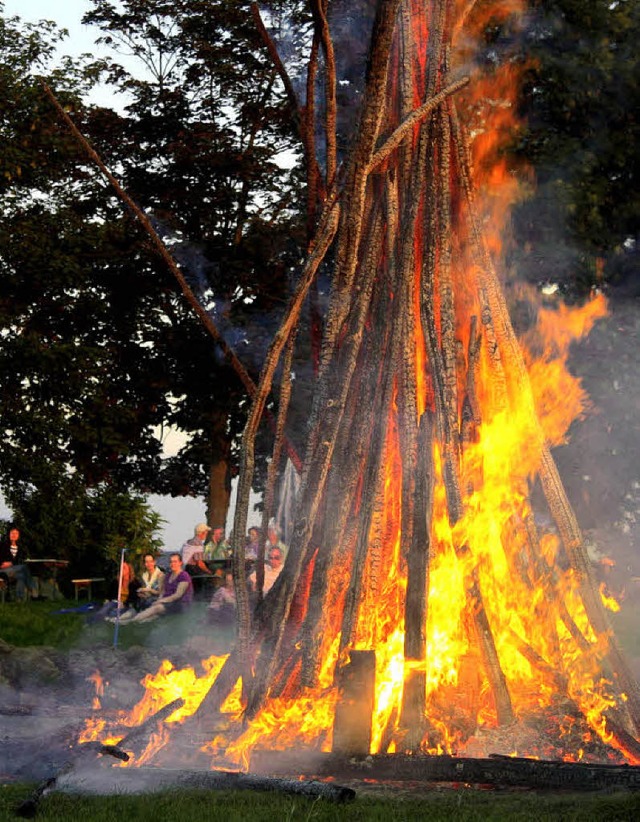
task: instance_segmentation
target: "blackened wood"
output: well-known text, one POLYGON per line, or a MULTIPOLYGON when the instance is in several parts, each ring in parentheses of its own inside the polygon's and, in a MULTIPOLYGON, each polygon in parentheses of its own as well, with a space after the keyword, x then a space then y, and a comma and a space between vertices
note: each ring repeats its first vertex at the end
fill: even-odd
POLYGON ((555 669, 530 645, 524 640, 513 630, 509 628, 509 634, 518 650, 533 667, 542 673, 553 686, 558 693, 566 693, 567 689, 567 677, 555 669))
POLYGON ((314 97, 308 94, 309 88, 315 77, 317 66, 317 49, 312 49, 308 67, 309 82, 307 86, 307 97, 304 109, 301 109, 293 84, 278 52, 277 48, 264 23, 257 3, 253 2, 250 7, 254 23, 265 45, 276 70, 282 81, 292 114, 300 135, 305 151, 305 160, 307 172, 307 179, 309 186, 308 197, 312 199, 312 207, 308 213, 310 218, 315 215, 315 211, 319 189, 322 188, 322 197, 326 196, 326 187, 320 185, 321 175, 315 152, 315 110, 314 97))
POLYGON ((333 751, 344 756, 368 756, 371 744, 372 718, 375 696, 375 651, 368 650, 362 651, 352 650, 349 655, 349 662, 341 668, 337 680, 339 694, 335 712, 333 730, 333 751))
MULTIPOLYGON (((422 414, 419 433, 419 456, 415 492, 414 525, 412 533, 412 543, 407 558, 407 585, 405 605, 405 635, 404 652, 406 662, 426 662, 426 627, 428 608, 428 599, 430 540, 434 486, 433 465, 433 424, 432 413, 427 410, 422 414)), ((405 674, 402 705, 401 726, 406 732, 404 743, 407 750, 418 750, 424 734, 426 702, 426 673, 424 664, 417 670, 405 669, 405 674)))
MULTIPOLYGON (((333 239, 337 225, 338 215, 335 201, 330 198, 325 205, 316 237, 316 242, 310 254, 284 320, 269 348, 242 438, 241 463, 233 530, 236 535, 246 533, 249 502, 255 464, 255 440, 259 424, 282 350, 293 329, 297 324, 302 306, 310 285, 333 239)), ((245 684, 249 682, 250 672, 248 661, 250 630, 250 614, 246 586, 236 584, 238 627, 237 642, 245 684)), ((302 565, 305 550, 297 551, 293 545, 292 556, 300 558, 287 566, 291 569, 291 584, 284 599, 284 611, 288 609, 302 565)), ((234 581, 241 579, 244 573, 244 545, 238 541, 233 557, 234 581)), ((283 630, 286 616, 283 612, 277 619, 281 625, 278 631, 283 630)))
MULTIPOLYGON (((261 538, 259 544, 256 565, 256 597, 258 602, 262 599, 264 584, 265 541, 264 537, 268 532, 268 525, 273 513, 276 483, 278 478, 281 462, 283 441, 285 436, 285 428, 291 393, 291 371, 295 340, 297 335, 297 326, 294 326, 286 345, 282 368, 281 385, 279 394, 276 430, 272 454, 267 473, 267 481, 264 494, 264 505, 261 523, 261 538)), ((243 538, 242 534, 237 538, 243 538)), ((244 585, 244 575, 242 581, 244 585)))
POLYGON ((318 780, 301 780, 264 776, 259 774, 220 770, 211 771, 144 767, 133 769, 117 769, 109 773, 108 777, 101 773, 99 781, 92 783, 89 775, 75 783, 70 779, 60 788, 67 793, 82 794, 145 794, 152 791, 193 789, 234 791, 241 790, 276 792, 294 796, 325 800, 330 802, 341 803, 352 801, 357 793, 351 788, 330 782, 322 782, 318 780))
POLYGON ((387 304, 387 296, 381 288, 376 286, 383 238, 382 223, 382 209, 375 208, 371 216, 372 222, 365 233, 364 257, 360 271, 360 285, 353 297, 346 336, 336 353, 335 370, 326 376, 331 384, 328 393, 332 398, 329 418, 324 420, 322 441, 318 442, 318 460, 322 459, 326 450, 335 455, 324 484, 324 493, 327 507, 332 513, 323 530, 321 547, 314 572, 303 640, 304 647, 302 685, 315 686, 319 665, 319 654, 331 622, 336 622, 334 614, 330 613, 326 600, 333 567, 341 548, 347 517, 356 514, 355 494, 371 444, 371 436, 376 420, 374 413, 378 400, 382 363, 386 361, 387 334, 379 334, 372 338, 364 325, 377 303, 387 304), (361 350, 367 350, 367 343, 373 350, 380 348, 379 357, 369 361, 369 367, 359 367, 361 350))
POLYGON ((409 114, 392 134, 388 136, 376 151, 370 162, 369 173, 373 172, 409 135, 414 127, 430 115, 434 109, 444 102, 446 98, 465 87, 469 82, 469 77, 464 77, 450 84, 409 114))
MULTIPOLYGON (((386 271, 381 273, 377 299, 373 300, 372 325, 381 329, 381 333, 374 335, 367 349, 367 364, 369 399, 361 397, 360 402, 369 405, 373 422, 370 432, 370 439, 366 452, 366 460, 361 473, 354 553, 348 590, 345 599, 342 616, 340 655, 353 642, 357 616, 367 564, 371 564, 372 553, 371 526, 372 516, 380 488, 380 473, 384 460, 384 445, 391 408, 393 388, 393 369, 384 366, 396 360, 400 343, 396 330, 399 310, 398 301, 393 291, 393 279, 389 269, 393 270, 392 259, 386 271), (391 322, 384 322, 387 316, 391 316, 391 322)), ((391 244, 390 238, 397 229, 397 204, 395 188, 391 186, 387 190, 385 215, 387 227, 387 246, 384 253, 390 254, 391 244)))
POLYGON ((384 440, 390 412, 393 387, 393 380, 389 371, 384 376, 374 412, 375 424, 372 435, 372 442, 378 443, 378 448, 369 448, 362 478, 362 488, 355 550, 349 586, 345 600, 342 616, 340 651, 344 651, 354 640, 358 608, 361 602, 362 586, 364 581, 367 562, 372 556, 371 526, 372 516, 381 486, 381 472, 385 450, 381 444, 384 440))
POLYGON ((495 702, 498 725, 508 725, 515 721, 515 717, 505 676, 502 670, 491 628, 485 609, 479 584, 476 573, 467 590, 467 595, 472 612, 479 647, 495 702))
POLYGON ((118 743, 118 747, 126 750, 137 744, 141 739, 146 744, 148 743, 150 734, 155 731, 158 723, 163 721, 177 710, 184 706, 185 700, 179 697, 169 703, 161 708, 139 725, 130 730, 118 743))
POLYGON ((431 412, 425 411, 420 421, 419 440, 419 457, 415 495, 415 522, 413 532, 413 542, 407 558, 407 586, 405 612, 405 658, 415 660, 425 660, 429 551, 434 486, 433 465, 433 421, 431 412))
POLYGON ((336 133, 337 111, 336 93, 337 81, 334 49, 327 18, 327 10, 328 0, 310 0, 310 7, 315 27, 322 45, 325 61, 325 75, 324 79, 325 103, 324 127, 326 147, 326 171, 327 189, 331 186, 334 181, 337 163, 337 137, 336 133))
POLYGON ((467 371, 466 388, 467 396, 472 413, 473 421, 477 426, 481 423, 480 405, 477 394, 477 380, 479 368, 482 336, 478 329, 478 318, 474 314, 470 319, 470 323, 469 338, 467 352, 467 371))
POLYGON ((390 754, 378 754, 360 760, 315 752, 306 755, 302 752, 288 753, 254 751, 251 760, 252 770, 275 775, 312 775, 319 778, 330 776, 337 780, 355 779, 404 781, 408 782, 489 785, 497 787, 518 787, 542 790, 603 790, 617 788, 640 790, 640 766, 575 763, 492 755, 488 758, 390 754))

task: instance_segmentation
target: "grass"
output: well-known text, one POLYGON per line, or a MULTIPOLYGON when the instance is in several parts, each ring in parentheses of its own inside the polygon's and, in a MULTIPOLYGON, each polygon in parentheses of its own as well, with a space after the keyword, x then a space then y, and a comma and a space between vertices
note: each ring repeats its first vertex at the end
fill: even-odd
MULTIPOLYGON (((112 645, 114 640, 114 625, 106 622, 87 624, 87 613, 58 613, 62 610, 75 608, 78 604, 74 599, 52 602, 31 601, 26 603, 10 602, 0 603, 0 639, 15 647, 42 646, 54 647, 63 650, 112 645)), ((193 632, 193 624, 204 618, 205 604, 197 602, 185 619, 175 616, 167 617, 145 624, 120 626, 118 634, 118 647, 124 650, 132 646, 141 645, 151 648, 166 646, 168 639, 173 643, 180 644, 193 632)))
POLYGON ((20 647, 35 646, 46 646, 55 647, 65 650, 75 644, 82 633, 84 619, 77 614, 52 614, 62 608, 70 608, 76 605, 75 601, 39 602, 31 601, 26 603, 12 602, 0 603, 0 638, 11 645, 20 647))
MULTIPOLYGON (((622 821, 638 819, 640 812, 640 796, 622 792, 603 795, 581 794, 554 795, 457 789, 431 791, 419 797, 393 796, 377 797, 361 796, 348 805, 335 805, 322 800, 313 800, 277 794, 245 791, 177 791, 141 796, 82 797, 53 793, 43 799, 38 809, 38 818, 44 821, 86 819, 95 822, 133 822, 152 819, 158 821, 187 819, 191 822, 222 820, 226 822, 265 822, 275 820, 286 822, 331 822, 367 820, 394 822, 402 820, 429 820, 433 822, 461 822, 465 820, 517 822, 521 820, 565 820, 569 822, 622 821)), ((5 785, 0 790, 0 819, 11 819, 16 806, 30 795, 33 785, 5 785)))

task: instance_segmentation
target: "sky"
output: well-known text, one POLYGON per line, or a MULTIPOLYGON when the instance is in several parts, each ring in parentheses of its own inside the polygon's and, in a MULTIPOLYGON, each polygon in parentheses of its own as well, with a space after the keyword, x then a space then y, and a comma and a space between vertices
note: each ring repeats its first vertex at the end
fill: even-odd
MULTIPOLYGON (((81 18, 92 6, 88 0, 25 0, 4 0, 4 16, 20 16, 24 21, 35 22, 42 19, 55 20, 59 26, 68 30, 69 36, 60 46, 61 53, 70 55, 90 52, 96 55, 106 53, 95 46, 94 41, 99 34, 98 28, 81 25, 81 18)), ((185 540, 193 536, 193 525, 206 520, 204 503, 201 499, 151 496, 148 503, 167 521, 159 534, 166 550, 178 550, 185 540)), ((104 88, 90 99, 96 103, 118 107, 117 100, 104 88)), ((174 436, 165 441, 165 449, 168 455, 173 452, 180 439, 174 436)), ((259 523, 259 516, 253 512, 254 497, 250 506, 248 526, 259 523)), ((0 517, 7 518, 11 515, 0 494, 0 517)), ((234 494, 232 494, 232 503, 227 521, 227 533, 231 530, 234 494)))
POLYGON ((64 41, 63 52, 70 54, 77 54, 85 52, 97 53, 94 41, 99 32, 95 27, 81 25, 81 18, 91 7, 89 0, 62 0, 64 2, 48 0, 0 0, 4 5, 4 16, 12 16, 16 15, 29 22, 36 22, 41 19, 54 20, 62 28, 66 28, 69 32, 69 37, 64 41))
MULTIPOLYGON (((82 25, 81 18, 93 7, 89 0, 0 0, 4 5, 4 16, 18 16, 29 22, 36 22, 42 19, 54 20, 60 28, 66 29, 70 35, 60 44, 60 53, 70 55, 80 54, 89 52, 96 56, 104 56, 110 53, 105 47, 96 45, 94 42, 101 33, 97 27, 82 25)), ((104 86, 99 86, 89 97, 90 101, 117 109, 121 108, 123 98, 116 96, 104 86)), ((126 64, 126 59, 119 56, 119 60, 126 64)))

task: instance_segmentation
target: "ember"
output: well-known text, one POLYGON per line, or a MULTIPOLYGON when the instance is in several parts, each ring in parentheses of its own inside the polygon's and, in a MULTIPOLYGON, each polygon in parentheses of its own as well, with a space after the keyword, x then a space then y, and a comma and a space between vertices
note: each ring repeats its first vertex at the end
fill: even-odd
MULTIPOLYGON (((616 607, 596 586, 579 529, 550 452, 585 406, 584 392, 565 367, 568 345, 607 311, 599 294, 582 309, 541 310, 521 341, 515 336, 498 276, 504 227, 518 188, 502 149, 513 131, 519 66, 507 59, 489 68, 474 64, 474 44, 490 18, 517 27, 525 9, 521 0, 395 0, 379 4, 360 119, 350 156, 334 179, 335 156, 328 159, 324 209, 296 297, 267 358, 243 441, 243 460, 234 533, 245 534, 255 434, 281 353, 295 326, 304 296, 329 246, 334 245, 335 268, 294 528, 284 570, 251 622, 244 585, 237 586, 239 625, 237 646, 226 660, 212 660, 202 678, 168 670, 149 680, 149 700, 140 719, 180 695, 186 700, 182 711, 218 725, 204 751, 216 761, 245 763, 254 749, 282 750, 301 747, 327 753, 332 748, 339 676, 353 651, 375 651, 375 685, 371 721, 370 753, 499 754, 640 763, 640 695, 610 629, 604 607, 616 607), (531 500, 537 487, 547 508, 542 527, 531 500)), ((234 557, 236 579, 244 567, 244 548, 237 538, 234 557)))

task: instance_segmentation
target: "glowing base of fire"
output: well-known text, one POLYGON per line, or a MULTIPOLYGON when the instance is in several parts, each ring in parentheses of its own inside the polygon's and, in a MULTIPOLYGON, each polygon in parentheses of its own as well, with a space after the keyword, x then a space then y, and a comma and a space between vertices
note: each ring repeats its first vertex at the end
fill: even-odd
MULTIPOLYGON (((452 686, 431 700, 421 751, 425 753, 486 757, 493 754, 588 762, 637 763, 621 755, 589 725, 574 703, 556 697, 543 707, 535 706, 540 695, 530 694, 528 708, 519 721, 507 727, 497 728, 489 713, 481 719, 475 712, 475 697, 469 693, 469 681, 463 681, 460 688, 452 686)), ((332 749, 333 721, 339 693, 335 686, 305 693, 294 699, 271 699, 251 722, 243 723, 240 680, 223 705, 214 730, 205 739, 200 728, 197 747, 189 737, 190 758, 211 769, 235 767, 247 771, 253 751, 284 751, 303 750, 327 754, 332 749)), ((205 673, 198 678, 193 668, 175 669, 169 661, 163 661, 156 674, 144 677, 145 695, 130 713, 122 712, 114 719, 97 718, 89 721, 79 741, 99 740, 105 744, 116 744, 130 731, 177 698, 184 699, 184 705, 170 715, 158 730, 152 734, 144 749, 120 767, 139 766, 150 763, 175 762, 176 754, 171 743, 173 734, 180 735, 179 727, 196 712, 227 658, 213 656, 201 663, 205 673)), ((387 683, 378 689, 373 715, 372 754, 403 752, 403 732, 391 726, 399 714, 404 666, 394 655, 379 655, 378 680, 387 683)), ((99 691, 105 686, 98 675, 93 675, 99 691)))

